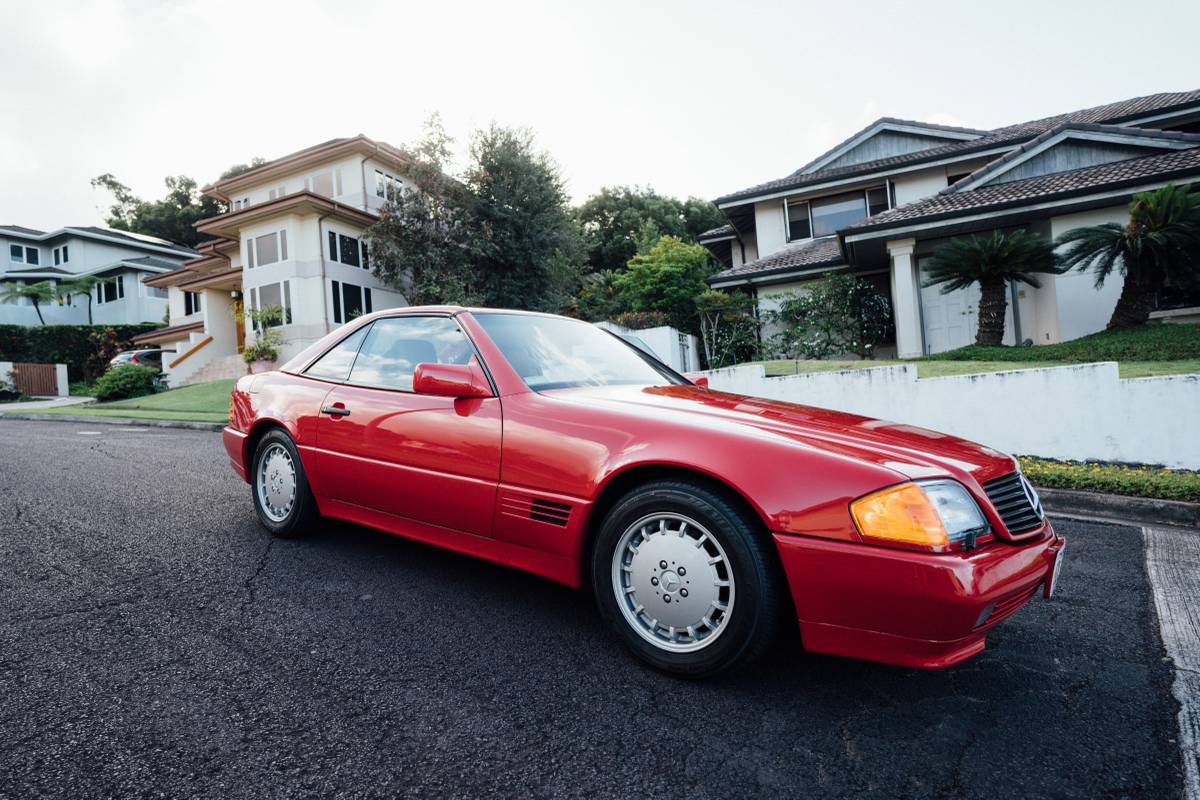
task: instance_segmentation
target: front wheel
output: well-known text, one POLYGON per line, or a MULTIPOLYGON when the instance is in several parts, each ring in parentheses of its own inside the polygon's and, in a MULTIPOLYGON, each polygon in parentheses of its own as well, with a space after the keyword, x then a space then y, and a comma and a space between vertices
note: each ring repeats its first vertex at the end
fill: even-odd
POLYGON ((273 535, 283 538, 295 538, 307 532, 318 516, 315 502, 296 448, 290 436, 283 429, 272 429, 262 436, 256 447, 252 463, 251 483, 254 506, 260 521, 273 535))
POLYGON ((592 579, 601 615, 637 656, 660 670, 687 677, 706 677, 750 662, 767 649, 778 626, 782 604, 777 562, 760 522, 725 495, 699 483, 684 481, 658 481, 638 488, 619 501, 604 520, 592 554, 592 579))

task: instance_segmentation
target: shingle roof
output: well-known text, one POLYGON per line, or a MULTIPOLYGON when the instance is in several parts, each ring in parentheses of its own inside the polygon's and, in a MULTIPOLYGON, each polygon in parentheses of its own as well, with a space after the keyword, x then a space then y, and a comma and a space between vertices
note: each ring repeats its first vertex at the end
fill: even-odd
POLYGON ((180 262, 154 256, 147 256, 130 259, 124 259, 122 263, 132 264, 171 269, 176 268, 180 266, 180 262))
POLYGON ((730 237, 737 235, 733 225, 727 224, 703 232, 697 236, 697 241, 702 243, 708 241, 730 237))
POLYGON ((707 280, 711 283, 754 275, 836 265, 844 263, 837 236, 829 236, 793 244, 767 256, 712 275, 707 280))
POLYGON ((907 120, 891 117, 883 117, 876 120, 810 161, 793 172, 792 176, 799 176, 812 166, 855 141, 859 137, 878 126, 888 124, 910 127, 916 127, 934 131, 940 131, 958 134, 970 134, 987 135, 990 131, 986 130, 929 123, 912 120, 907 120))
POLYGON ((1115 123, 1179 106, 1200 104, 1200 89, 1186 92, 1162 93, 1139 97, 995 129, 979 138, 863 163, 801 174, 797 171, 783 178, 767 182, 717 198, 714 202, 721 204, 778 191, 801 188, 838 178, 869 174, 898 166, 917 163, 1020 143, 1037 136, 1065 122, 1096 123, 1100 122, 1115 123))
POLYGON ((192 254, 196 252, 188 247, 157 237, 141 234, 136 234, 104 227, 94 226, 67 226, 70 230, 84 231, 105 237, 124 239, 137 244, 148 244, 175 250, 185 254, 192 254))
POLYGON ((43 232, 39 230, 17 225, 0 225, 0 231, 10 231, 18 234, 29 235, 41 235, 43 232))
POLYGON ((959 215, 967 211, 996 210, 1054 198, 1087 194, 1099 189, 1113 189, 1140 184, 1150 180, 1161 181, 1183 177, 1200 176, 1200 147, 1198 147, 1040 176, 961 191, 947 191, 870 217, 839 231, 843 235, 907 224, 917 220, 927 220, 959 215))

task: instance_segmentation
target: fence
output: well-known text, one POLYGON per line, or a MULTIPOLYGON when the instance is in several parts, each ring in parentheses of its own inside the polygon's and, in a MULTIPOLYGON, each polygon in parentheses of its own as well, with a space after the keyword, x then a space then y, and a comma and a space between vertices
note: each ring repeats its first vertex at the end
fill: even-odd
POLYGON ((714 389, 834 409, 933 429, 985 444, 1009 453, 1064 459, 1159 464, 1174 468, 1200 469, 1200 375, 1180 375, 1120 380, 1116 363, 1108 362, 1058 367, 919 379, 915 365, 908 364, 857 370, 821 372, 766 378, 762 366, 742 366, 706 372, 714 389))
POLYGON ((32 396, 66 396, 69 392, 66 364, 49 364, 18 362, 0 362, 0 383, 11 383, 18 392, 32 396))

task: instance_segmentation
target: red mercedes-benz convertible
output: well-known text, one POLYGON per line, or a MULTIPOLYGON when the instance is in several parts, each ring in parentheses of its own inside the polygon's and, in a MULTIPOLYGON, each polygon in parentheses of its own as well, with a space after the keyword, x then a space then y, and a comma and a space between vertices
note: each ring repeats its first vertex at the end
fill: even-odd
POLYGON ((1009 455, 934 431, 832 411, 723 393, 695 384, 640 349, 590 324, 549 314, 426 306, 372 313, 338 329, 274 372, 242 377, 234 388, 224 442, 233 467, 251 486, 257 517, 275 536, 300 536, 323 516, 343 519, 516 567, 593 593, 603 618, 634 653, 657 668, 688 676, 711 675, 762 654, 789 613, 797 618, 803 644, 808 650, 924 668, 947 667, 982 651, 988 631, 1039 592, 1052 595, 1064 544, 1046 521, 1038 497, 1009 455))

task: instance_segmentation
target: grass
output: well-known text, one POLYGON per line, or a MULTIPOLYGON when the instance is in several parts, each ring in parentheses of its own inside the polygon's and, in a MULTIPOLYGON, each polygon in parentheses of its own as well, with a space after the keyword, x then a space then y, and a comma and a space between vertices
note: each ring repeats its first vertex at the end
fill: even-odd
POLYGON ((1097 333, 1066 342, 1028 347, 987 347, 972 345, 927 357, 932 361, 1050 361, 1072 363, 1103 361, 1127 361, 1158 362, 1188 360, 1194 362, 1200 359, 1200 324, 1165 324, 1161 323, 1097 333))
MULTIPOLYGON (((767 377, 811 372, 855 369, 906 364, 915 364, 920 378, 926 378, 1068 365, 1079 362, 1057 361, 955 361, 918 359, 909 361, 883 360, 862 360, 852 361, 776 360, 757 362, 763 364, 767 377)), ((1200 373, 1200 358, 1175 361, 1142 361, 1118 362, 1120 378, 1131 378, 1178 374, 1200 373)))
POLYGON ((75 405, 44 409, 36 413, 72 416, 95 416, 212 422, 225 422, 228 417, 228 405, 234 379, 225 379, 166 391, 157 394, 100 404, 75 405))
POLYGON ((1118 465, 1089 462, 1058 461, 1029 457, 1019 457, 1023 471, 1035 486, 1096 492, 1157 499, 1200 502, 1200 472, 1145 466, 1118 465))

